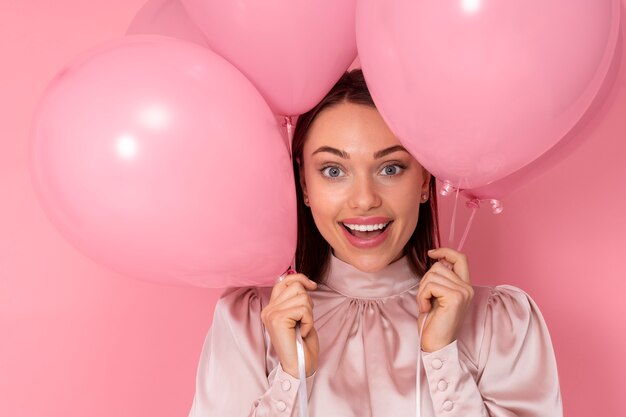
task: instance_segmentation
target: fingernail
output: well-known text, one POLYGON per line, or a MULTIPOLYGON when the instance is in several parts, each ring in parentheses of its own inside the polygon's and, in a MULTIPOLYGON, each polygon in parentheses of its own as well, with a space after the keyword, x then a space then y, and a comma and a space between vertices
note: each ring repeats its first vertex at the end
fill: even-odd
POLYGON ((430 249, 432 250, 428 250, 428 253, 434 252, 436 250, 434 249, 430 249))

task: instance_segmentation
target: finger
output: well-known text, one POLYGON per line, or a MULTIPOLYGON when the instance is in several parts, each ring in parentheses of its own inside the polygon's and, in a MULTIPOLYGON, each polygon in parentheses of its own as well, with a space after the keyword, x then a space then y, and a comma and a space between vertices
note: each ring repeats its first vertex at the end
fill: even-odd
POLYGON ((419 295, 423 292, 425 287, 431 282, 435 282, 440 284, 445 285, 453 289, 459 288, 459 283, 449 279, 449 278, 438 274, 438 273, 429 270, 423 277, 420 281, 418 288, 417 294, 419 295))
POLYGON ((302 317, 300 321, 301 329, 301 334, 302 338, 306 338, 314 328, 314 319, 313 314, 311 308, 306 308, 303 313, 302 317))
POLYGON ((435 259, 444 259, 452 264, 454 272, 462 279, 467 282, 470 282, 469 268, 468 264, 467 255, 450 248, 442 247, 428 251, 428 256, 435 259))
POLYGON ((296 294, 273 306, 273 308, 279 310, 283 310, 287 309, 301 305, 307 306, 312 309, 314 306, 313 302, 311 298, 307 292, 296 294))
POLYGON ((308 294, 309 289, 308 289, 299 282, 292 282, 279 294, 272 300, 269 302, 273 304, 278 304, 283 302, 288 299, 292 298, 300 294, 308 294))
POLYGON ((301 329, 301 333, 302 337, 306 337, 312 328, 314 323, 312 311, 308 306, 299 305, 281 311, 276 319, 280 321, 285 320, 290 322, 290 328, 295 328, 297 322, 300 322, 301 329))
POLYGON ((455 292, 455 294, 450 294, 454 297, 450 300, 457 302, 461 302, 472 299, 474 292, 472 285, 468 283, 457 278, 456 279, 452 279, 442 276, 438 275, 433 278, 433 282, 437 282, 441 284, 445 285, 455 292))
POLYGON ((440 282, 443 277, 447 281, 447 285, 456 288, 456 286, 467 286, 467 284, 459 278, 454 276, 454 272, 451 271, 444 267, 440 265, 437 269, 433 267, 426 272, 422 277, 419 282, 418 289, 418 293, 431 281, 440 282), (452 273, 452 277, 448 276, 452 273))
POLYGON ((291 298, 300 293, 305 293, 306 289, 302 283, 298 281, 294 281, 289 284, 278 294, 276 296, 270 303, 277 304, 281 303, 285 300, 291 298))
MULTIPOLYGON (((276 299, 266 306, 262 311, 261 316, 264 323, 273 321, 271 319, 282 315, 282 311, 291 308, 299 306, 307 306, 312 310, 314 305, 313 301, 306 290, 302 290, 302 292, 297 294, 292 295, 283 300, 276 299)), ((279 296, 281 296, 290 289, 288 288, 279 296)), ((292 284, 292 287, 296 284, 292 284)))
POLYGON ((424 296, 424 290, 428 285, 432 281, 438 279, 437 275, 431 271, 428 271, 422 278, 419 283, 418 290, 416 295, 416 299, 418 303, 418 308, 420 312, 430 311, 433 307, 432 302, 435 300, 431 300, 432 295, 428 296, 424 296))
MULTIPOLYGON (((465 297, 472 298, 474 291, 472 285, 455 277, 452 279, 446 276, 439 274, 435 272, 430 272, 430 276, 429 281, 436 282, 445 285, 449 287, 454 291, 456 291, 465 297)), ((449 270, 448 273, 452 273, 449 270)))
POLYGON ((430 272, 429 280, 418 290, 417 297, 418 306, 420 312, 430 311, 432 307, 431 298, 435 297, 441 305, 443 300, 446 300, 450 303, 455 303, 459 302, 469 295, 467 289, 461 285, 447 278, 430 272))
POLYGON ((444 266, 450 270, 453 270, 453 264, 449 262, 446 259, 442 258, 441 258, 437 261, 440 263, 444 266))
POLYGON ((302 274, 284 274, 279 278, 279 282, 276 283, 273 288, 271 293, 270 300, 274 298, 284 290, 291 282, 298 281, 305 275, 302 274))
POLYGON ((312 290, 316 288, 317 284, 304 275, 302 274, 291 274, 286 276, 283 280, 274 285, 270 298, 270 302, 276 298, 279 294, 291 284, 298 282, 306 288, 312 290))
POLYGON ((434 308, 433 304, 436 300, 441 306, 441 300, 448 296, 453 290, 449 287, 443 284, 436 282, 429 282, 424 288, 417 298, 418 306, 420 312, 429 312, 434 308))
POLYGON ((459 276, 452 270, 448 268, 440 261, 433 264, 429 270, 429 272, 433 272, 439 275, 445 276, 451 280, 458 283, 462 285, 470 285, 470 283, 464 280, 459 276))
POLYGON ((283 281, 287 275, 297 274, 296 273, 298 272, 296 271, 290 267, 282 274, 281 274, 275 282, 276 283, 283 281))
POLYGON ((262 321, 272 329, 281 328, 287 323, 292 324, 288 327, 293 329, 296 321, 300 320, 300 316, 293 316, 292 311, 293 309, 304 308, 309 309, 312 313, 312 307, 309 303, 304 294, 299 296, 301 298, 295 299, 290 299, 278 305, 268 305, 262 312, 262 321))

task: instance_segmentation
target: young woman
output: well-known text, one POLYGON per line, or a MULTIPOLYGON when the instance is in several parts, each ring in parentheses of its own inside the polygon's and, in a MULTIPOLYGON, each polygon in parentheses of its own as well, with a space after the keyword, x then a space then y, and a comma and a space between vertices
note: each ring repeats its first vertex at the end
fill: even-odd
POLYGON ((298 240, 296 264, 299 273, 290 274, 272 288, 228 288, 216 305, 213 324, 205 342, 198 367, 196 391, 190 417, 299 416, 297 396, 299 386, 295 326, 300 320, 306 367, 309 414, 313 417, 404 417, 416 414, 416 380, 418 352, 421 348, 420 400, 422 417, 516 417, 563 416, 555 357, 547 328, 538 307, 526 293, 513 286, 480 287, 471 285, 467 259, 463 254, 448 248, 439 248, 435 179, 402 146, 378 114, 359 69, 346 74, 316 107, 299 118, 294 134, 293 157, 298 199, 298 240))

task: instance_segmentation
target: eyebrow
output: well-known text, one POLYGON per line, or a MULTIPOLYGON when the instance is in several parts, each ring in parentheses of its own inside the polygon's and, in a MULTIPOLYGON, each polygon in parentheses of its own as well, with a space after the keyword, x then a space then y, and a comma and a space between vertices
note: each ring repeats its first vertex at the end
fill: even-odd
MULTIPOLYGON (((311 156, 321 152, 327 152, 335 155, 345 159, 350 159, 350 155, 346 152, 332 147, 326 146, 322 146, 312 153, 311 156)), ((389 154, 399 151, 408 152, 402 145, 396 145, 391 147, 383 149, 374 153, 373 155, 374 159, 378 159, 383 157, 389 154)))

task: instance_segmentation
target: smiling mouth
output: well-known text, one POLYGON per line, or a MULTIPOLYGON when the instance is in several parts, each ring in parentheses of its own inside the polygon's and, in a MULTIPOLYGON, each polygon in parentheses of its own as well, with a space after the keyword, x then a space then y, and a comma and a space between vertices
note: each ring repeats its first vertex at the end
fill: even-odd
POLYGON ((383 225, 369 225, 369 227, 364 225, 350 225, 350 227, 343 223, 340 223, 350 234, 356 237, 363 239, 371 239, 376 237, 380 235, 394 222, 390 221, 383 225), (368 228, 374 230, 367 230, 368 228))

